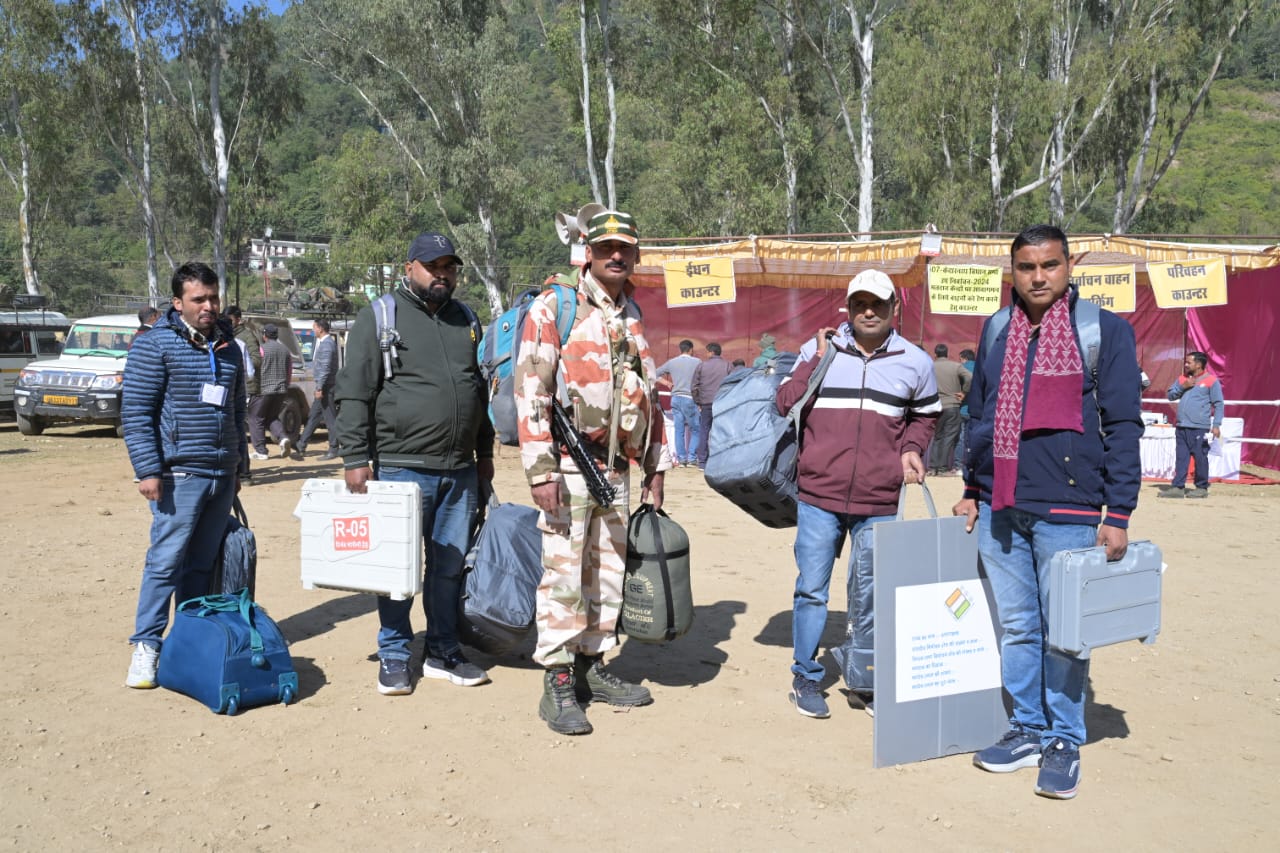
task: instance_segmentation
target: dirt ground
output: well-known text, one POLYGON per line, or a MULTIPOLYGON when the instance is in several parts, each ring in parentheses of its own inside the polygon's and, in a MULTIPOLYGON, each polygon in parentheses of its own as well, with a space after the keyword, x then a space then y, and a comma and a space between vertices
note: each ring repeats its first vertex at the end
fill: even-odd
MULTIPOLYGON (((707 488, 696 470, 677 470, 668 478, 667 511, 691 533, 697 618, 692 633, 664 647, 628 642, 610 658, 619 674, 648 683, 657 701, 626 713, 592 707, 593 736, 557 737, 536 717, 541 672, 525 658, 474 658, 490 669, 492 683, 475 689, 424 680, 408 698, 376 694, 374 599, 367 595, 300 588, 299 523, 291 516, 303 480, 338 470, 315 460, 255 463, 260 482, 243 494, 260 550, 258 597, 284 629, 301 679, 301 702, 223 717, 176 693, 123 687, 149 512, 133 484, 122 442, 101 428, 54 428, 42 437, 23 438, 11 422, 0 422, 0 480, 8 509, 0 523, 0 658, 8 687, 0 699, 0 844, 20 850, 166 849, 342 850, 365 846, 394 850, 789 850, 929 844, 945 850, 1272 850, 1280 785, 1280 647, 1276 627, 1280 487, 1215 486, 1208 502, 1158 501, 1147 486, 1130 534, 1158 542, 1166 558, 1162 635, 1153 647, 1129 642, 1094 653, 1081 793, 1069 803, 1033 796, 1034 771, 998 775, 980 772, 966 754, 880 770, 872 769, 872 719, 846 702, 833 673, 825 684, 833 712, 827 721, 800 717, 787 701, 792 532, 764 529, 707 488)), ((528 501, 514 450, 499 458, 499 497, 528 501)), ((934 480, 939 505, 951 506, 960 482, 934 480)), ((833 617, 827 639, 838 643, 842 625, 833 617)))

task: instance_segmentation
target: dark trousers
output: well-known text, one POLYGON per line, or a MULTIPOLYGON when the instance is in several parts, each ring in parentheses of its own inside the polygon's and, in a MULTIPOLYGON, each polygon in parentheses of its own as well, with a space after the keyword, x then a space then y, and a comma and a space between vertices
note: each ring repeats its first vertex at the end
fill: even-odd
POLYGON ((952 469, 956 445, 959 438, 961 423, 960 409, 957 407, 943 408, 938 420, 930 453, 929 470, 946 472, 952 469))
POLYGON ((1200 427, 1184 428, 1179 426, 1175 431, 1175 443, 1176 457, 1175 470, 1170 484, 1175 488, 1183 488, 1186 482, 1190 459, 1195 458, 1194 480, 1196 488, 1208 490, 1209 484, 1209 470, 1208 455, 1209 443, 1205 436, 1207 429, 1200 427))
POLYGON ((308 419, 299 441, 299 450, 305 448, 322 419, 327 432, 329 449, 336 452, 338 448, 336 424, 336 410, 333 400, 333 388, 322 389, 322 397, 314 398, 311 405, 308 419))
POLYGON ((699 440, 696 455, 699 467, 705 467, 709 453, 709 438, 712 421, 712 404, 699 404, 700 419, 699 424, 699 440))
POLYGON ((968 415, 962 413, 961 418, 961 425, 959 433, 959 438, 956 445, 954 464, 956 468, 963 468, 966 462, 968 433, 968 415))
POLYGON ((268 430, 278 445, 286 437, 283 423, 279 417, 287 398, 286 393, 259 395, 251 398, 247 414, 251 443, 255 451, 261 454, 266 454, 265 436, 268 430))

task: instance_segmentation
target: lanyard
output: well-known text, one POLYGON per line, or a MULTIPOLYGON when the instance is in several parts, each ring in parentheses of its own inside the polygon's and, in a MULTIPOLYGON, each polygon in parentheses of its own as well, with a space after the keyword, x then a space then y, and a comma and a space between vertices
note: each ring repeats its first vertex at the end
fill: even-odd
POLYGON ((213 376, 213 384, 217 384, 218 380, 218 375, 212 342, 211 341, 207 343, 207 348, 212 376, 213 376))

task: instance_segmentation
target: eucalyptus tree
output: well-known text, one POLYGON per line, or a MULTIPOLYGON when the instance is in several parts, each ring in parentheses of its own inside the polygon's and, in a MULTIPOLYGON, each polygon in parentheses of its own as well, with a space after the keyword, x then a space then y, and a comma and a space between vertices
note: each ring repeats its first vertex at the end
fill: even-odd
MULTIPOLYGON (((746 219, 745 224, 728 226, 731 234, 744 227, 757 234, 762 221, 743 216, 759 201, 751 197, 764 191, 781 196, 776 202, 781 217, 780 230, 799 232, 803 216, 801 200, 813 178, 815 139, 822 131, 814 126, 818 112, 809 46, 801 37, 796 21, 798 0, 780 0, 775 4, 726 0, 678 0, 652 3, 645 7, 655 35, 664 45, 666 68, 647 68, 663 85, 647 85, 649 97, 686 101, 685 111, 677 113, 677 122, 704 122, 708 139, 695 152, 710 161, 726 155, 717 148, 741 146, 727 167, 747 169, 746 179, 756 185, 725 186, 717 199, 713 193, 707 200, 720 208, 706 211, 722 227, 746 219), (696 83, 701 102, 689 102, 688 93, 678 93, 688 82, 696 83), (748 108, 757 112, 759 120, 745 112, 748 108)), ((697 138, 696 126, 683 127, 686 136, 697 138)), ((716 170, 708 167, 702 178, 714 181, 716 170)))
POLYGON ((448 0, 378 0, 358 5, 336 0, 305 0, 294 8, 303 21, 296 46, 300 56, 355 92, 375 117, 385 137, 398 148, 414 178, 415 189, 431 202, 441 229, 450 234, 483 283, 492 311, 501 309, 506 270, 500 260, 501 217, 513 187, 505 173, 520 159, 519 128, 512 126, 505 105, 511 88, 518 87, 521 75, 501 3, 480 1, 459 3, 448 0))
POLYGON ((591 184, 593 200, 612 209, 617 207, 616 157, 618 118, 617 89, 614 67, 614 50, 612 43, 616 36, 613 24, 611 0, 577 0, 578 54, 580 70, 579 100, 585 149, 585 160, 591 184), (605 151, 602 159, 597 155, 592 102, 592 67, 598 63, 605 96, 605 151), (593 58, 597 53, 599 59, 593 63, 593 58))
POLYGON ((146 0, 114 0, 108 3, 77 0, 71 32, 77 46, 76 59, 72 71, 77 106, 87 137, 95 141, 138 204, 145 246, 148 295, 153 305, 163 300, 158 267, 158 253, 163 250, 170 270, 177 265, 164 248, 156 206, 156 185, 153 175, 153 129, 156 106, 154 79, 161 62, 153 26, 164 26, 164 20, 156 18, 157 8, 146 0))
POLYGON ((1114 187, 1110 220, 1112 233, 1126 233, 1133 227, 1162 179, 1175 160, 1185 133, 1206 101, 1229 48, 1236 42, 1249 19, 1264 7, 1262 0, 1170 0, 1133 5, 1144 13, 1137 24, 1154 34, 1134 56, 1135 72, 1111 113, 1104 138, 1100 176, 1110 172, 1114 187))
POLYGON ((263 143, 282 130, 287 117, 297 106, 297 84, 286 67, 276 61, 277 45, 263 5, 251 5, 234 12, 224 0, 166 0, 162 11, 168 24, 163 40, 167 61, 159 79, 173 119, 171 141, 184 151, 171 153, 171 164, 190 163, 205 185, 209 222, 207 233, 212 250, 213 264, 220 278, 223 299, 226 295, 226 236, 231 199, 233 160, 251 164, 260 157, 263 143))
POLYGON ((905 0, 803 0, 797 3, 780 3, 774 0, 771 4, 778 13, 794 21, 811 50, 811 54, 831 91, 831 103, 856 166, 858 185, 856 205, 845 196, 840 207, 840 217, 844 220, 843 208, 853 207, 856 213, 856 230, 867 238, 874 225, 875 163, 875 113, 874 109, 876 32, 888 17, 903 7, 905 0))
POLYGON ((39 266, 42 230, 52 196, 60 190, 59 178, 60 164, 75 131, 67 113, 66 64, 71 54, 64 36, 63 10, 51 0, 6 0, 0 7, 0 169, 17 202, 16 221, 25 289, 30 295, 41 293, 39 266))

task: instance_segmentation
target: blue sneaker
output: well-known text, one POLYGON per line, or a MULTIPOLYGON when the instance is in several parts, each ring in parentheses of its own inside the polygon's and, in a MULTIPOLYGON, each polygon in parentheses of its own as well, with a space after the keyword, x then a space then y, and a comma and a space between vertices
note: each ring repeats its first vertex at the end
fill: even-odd
POLYGON ((379 677, 376 687, 381 695, 406 695, 412 692, 412 688, 407 661, 398 659, 380 658, 379 677))
POLYGON ((1011 772, 1027 767, 1039 766, 1041 759, 1041 750, 1040 737, 1038 733, 1015 727, 1010 729, 997 743, 976 753, 973 759, 975 765, 987 771, 1000 773, 1011 772))
POLYGON ((822 694, 819 684, 798 675, 793 680, 793 685, 789 697, 795 705, 797 711, 804 716, 823 719, 830 716, 829 708, 822 694))
POLYGON ((1078 747, 1057 737, 1044 749, 1042 762, 1035 788, 1035 793, 1041 796, 1057 799, 1071 799, 1076 795, 1079 784, 1080 772, 1080 760, 1078 747))

